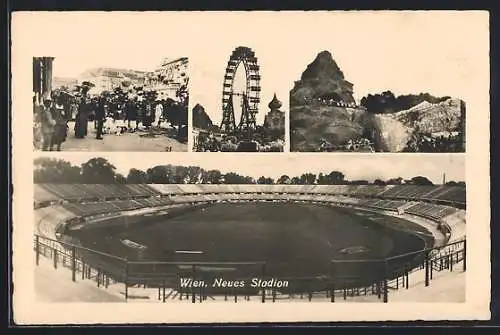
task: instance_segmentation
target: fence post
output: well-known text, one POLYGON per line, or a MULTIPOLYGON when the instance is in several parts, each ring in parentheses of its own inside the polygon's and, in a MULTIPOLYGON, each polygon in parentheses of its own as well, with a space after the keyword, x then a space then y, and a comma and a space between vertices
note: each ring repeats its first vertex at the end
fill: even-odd
MULTIPOLYGON (((265 289, 263 287, 262 289, 262 295, 261 302, 264 303, 265 303, 266 297, 265 289)), ((265 274, 266 270, 266 267, 265 262, 262 266, 262 278, 264 279, 265 274)))
POLYGON ((464 240, 463 255, 463 270, 465 273, 466 269, 466 263, 467 249, 467 245, 466 240, 464 240))
POLYGON ((39 237, 40 236, 36 235, 35 244, 36 259, 36 263, 37 267, 39 265, 40 251, 39 241, 39 237))
POLYGON ((58 256, 57 249, 53 249, 53 264, 55 269, 57 269, 57 258, 58 256))
POLYGON ((429 286, 429 263, 428 254, 426 254, 425 257, 425 285, 426 287, 429 286))
POLYGON ((76 280, 76 247, 74 246, 72 246, 71 256, 72 262, 72 281, 75 282, 76 280))
POLYGON ((388 280, 387 282, 388 270, 387 261, 385 261, 384 264, 384 271, 383 290, 383 302, 386 303, 388 302, 388 280))
POLYGON ((125 274, 124 278, 125 286, 125 300, 127 303, 128 299, 128 284, 129 266, 128 259, 125 259, 125 274))
POLYGON ((332 303, 335 302, 335 286, 332 282, 331 291, 331 301, 332 303))
POLYGON ((405 277, 404 279, 406 282, 405 288, 408 289, 409 289, 409 271, 408 267, 409 268, 408 264, 405 264, 405 277))
POLYGON ((163 278, 162 283, 162 287, 163 297, 163 302, 162 300, 163 304, 166 300, 165 285, 165 281, 163 278))
MULTIPOLYGON (((191 289, 192 304, 193 303, 197 302, 196 301, 195 290, 192 286, 191 289)), ((195 280, 195 265, 193 265, 192 268, 192 278, 194 282, 195 280)))

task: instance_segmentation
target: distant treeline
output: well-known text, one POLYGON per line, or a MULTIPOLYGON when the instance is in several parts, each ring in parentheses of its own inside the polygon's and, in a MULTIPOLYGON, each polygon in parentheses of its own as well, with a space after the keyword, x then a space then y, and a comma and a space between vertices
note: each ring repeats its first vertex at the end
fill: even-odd
MULTIPOLYGON (((116 172, 116 167, 104 158, 93 158, 79 166, 73 165, 65 160, 59 159, 42 157, 35 160, 34 165, 34 183, 95 184, 194 184, 198 183, 207 184, 284 184, 307 185, 315 184, 320 185, 399 185, 403 184, 418 185, 434 185, 431 181, 423 176, 417 176, 407 180, 400 177, 387 180, 376 179, 372 182, 365 180, 347 180, 341 171, 333 171, 327 174, 304 173, 299 176, 293 176, 283 175, 276 180, 270 177, 262 176, 257 179, 232 172, 224 173, 218 170, 206 170, 197 166, 158 165, 143 171, 132 167, 126 176, 116 172)), ((451 181, 446 184, 466 186, 464 182, 451 181)))
POLYGON ((396 96, 390 91, 386 91, 379 94, 369 94, 361 99, 361 105, 365 107, 368 112, 375 114, 385 114, 397 112, 411 108, 425 101, 435 104, 450 99, 450 96, 440 97, 435 97, 427 93, 421 93, 418 95, 413 94, 396 96))

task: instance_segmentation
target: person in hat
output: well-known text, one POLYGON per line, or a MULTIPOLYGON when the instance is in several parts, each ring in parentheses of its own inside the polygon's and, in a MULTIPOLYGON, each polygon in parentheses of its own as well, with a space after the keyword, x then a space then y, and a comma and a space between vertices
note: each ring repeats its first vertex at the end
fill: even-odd
POLYGON ((104 123, 106 116, 106 112, 108 108, 108 104, 107 97, 103 96, 97 107, 95 116, 96 118, 97 123, 96 128, 96 139, 101 140, 103 140, 103 129, 104 123))
POLYGON ((125 108, 125 118, 127 121, 127 128, 128 128, 130 132, 132 132, 136 131, 137 127, 137 111, 136 98, 134 97, 135 98, 130 98, 127 102, 125 108))
POLYGON ((77 113, 75 117, 75 125, 74 129, 76 138, 81 139, 85 138, 87 134, 88 130, 88 121, 91 108, 90 101, 87 97, 82 97, 82 101, 78 108, 77 113))
POLYGON ((51 147, 51 142, 55 127, 55 121, 52 116, 51 109, 52 104, 52 100, 49 96, 43 100, 43 104, 38 110, 39 114, 37 118, 40 124, 40 130, 42 138, 42 151, 50 151, 51 147))
POLYGON ((163 105, 161 100, 157 99, 156 101, 155 112, 155 119, 157 127, 158 128, 160 128, 160 126, 163 116, 163 105))
POLYGON ((54 121, 54 130, 52 134, 50 146, 50 150, 52 151, 53 147, 56 146, 56 150, 60 152, 62 143, 66 140, 67 134, 67 121, 66 110, 64 104, 64 99, 62 95, 58 95, 56 98, 56 103, 52 106, 51 110, 52 118, 54 121))

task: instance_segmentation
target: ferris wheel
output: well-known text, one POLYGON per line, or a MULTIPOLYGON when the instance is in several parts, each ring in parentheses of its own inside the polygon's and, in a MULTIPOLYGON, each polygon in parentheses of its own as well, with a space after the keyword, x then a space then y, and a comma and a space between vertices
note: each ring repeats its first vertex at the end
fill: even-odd
POLYGON ((253 50, 247 47, 238 47, 232 52, 225 71, 222 95, 222 107, 223 115, 221 127, 221 131, 225 133, 231 133, 238 131, 250 133, 255 129, 256 125, 255 116, 258 111, 258 105, 260 101, 260 90, 261 92, 260 81, 259 66, 253 50), (237 92, 233 92, 234 81, 236 72, 240 65, 244 66, 246 81, 245 88, 242 93, 237 92), (233 96, 240 96, 242 101, 242 111, 240 120, 237 126, 234 114, 233 96))

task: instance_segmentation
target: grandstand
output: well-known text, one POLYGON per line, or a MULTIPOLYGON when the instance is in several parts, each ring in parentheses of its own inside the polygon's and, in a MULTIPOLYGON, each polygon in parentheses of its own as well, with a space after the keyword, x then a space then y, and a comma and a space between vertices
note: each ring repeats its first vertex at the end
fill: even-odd
MULTIPOLYGON (((398 185, 394 186, 362 185, 358 186, 342 185, 243 185, 184 184, 176 185, 171 184, 131 185, 116 184, 112 185, 88 184, 36 184, 34 194, 35 208, 58 205, 76 217, 84 217, 150 207, 163 206, 176 203, 190 203, 235 200, 289 200, 304 201, 337 202, 339 196, 359 199, 358 203, 367 207, 396 211, 402 207, 409 213, 437 220, 454 213, 456 208, 465 208, 466 192, 465 187, 398 185)), ((348 203, 353 203, 354 199, 349 199, 348 203)))
MULTIPOLYGON (((220 184, 160 184, 138 185, 115 184, 111 185, 89 184, 35 184, 34 196, 35 202, 35 234, 40 238, 57 241, 65 229, 92 223, 103 218, 118 217, 131 212, 145 210, 152 213, 181 206, 189 206, 222 202, 299 202, 351 207, 388 213, 396 216, 421 218, 444 234, 448 242, 462 241, 465 236, 465 209, 466 192, 465 187, 443 186, 391 185, 387 186, 371 185, 270 185, 242 184, 238 185, 220 184)), ((380 297, 380 286, 378 292, 380 297)))

